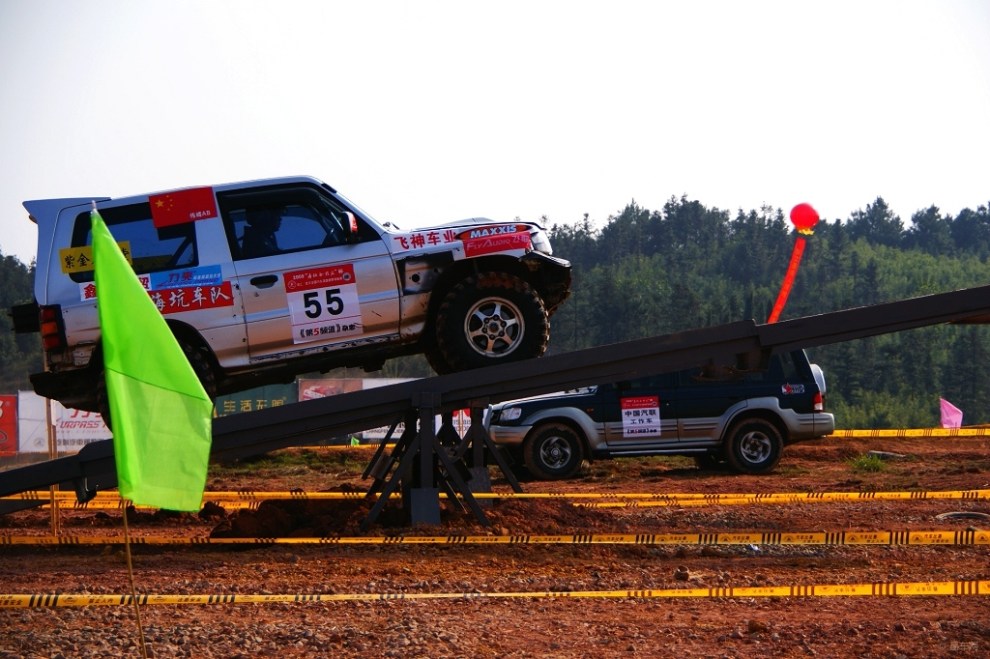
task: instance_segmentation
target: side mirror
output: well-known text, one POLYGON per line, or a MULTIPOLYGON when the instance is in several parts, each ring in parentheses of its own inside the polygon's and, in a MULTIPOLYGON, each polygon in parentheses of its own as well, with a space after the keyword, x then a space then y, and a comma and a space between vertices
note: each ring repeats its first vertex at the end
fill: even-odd
POLYGON ((357 242, 359 231, 358 221, 354 213, 345 210, 343 219, 344 229, 346 236, 346 243, 357 242))

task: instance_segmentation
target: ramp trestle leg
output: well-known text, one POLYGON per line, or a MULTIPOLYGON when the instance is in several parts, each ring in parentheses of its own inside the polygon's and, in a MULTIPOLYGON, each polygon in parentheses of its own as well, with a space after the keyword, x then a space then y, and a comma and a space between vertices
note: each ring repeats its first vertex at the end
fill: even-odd
MULTIPOLYGON (((481 524, 488 526, 489 522, 467 483, 476 480, 465 463, 464 456, 469 444, 460 438, 453 426, 451 413, 442 411, 440 395, 430 392, 420 392, 405 416, 405 429, 388 458, 382 453, 376 454, 375 464, 367 469, 366 474, 374 475, 374 481, 368 492, 368 498, 378 492, 379 496, 360 528, 365 531, 376 520, 392 494, 401 486, 403 497, 403 507, 413 525, 420 524, 439 525, 441 520, 440 492, 443 491, 451 505, 470 509, 481 524), (442 419, 441 428, 435 429, 434 419, 439 412, 442 419)), ((484 468, 483 445, 480 453, 476 452, 471 456, 484 468)), ((479 407, 476 416, 478 421, 477 426, 484 432, 480 423, 484 409, 479 407)), ((489 482, 486 491, 491 491, 489 482)))

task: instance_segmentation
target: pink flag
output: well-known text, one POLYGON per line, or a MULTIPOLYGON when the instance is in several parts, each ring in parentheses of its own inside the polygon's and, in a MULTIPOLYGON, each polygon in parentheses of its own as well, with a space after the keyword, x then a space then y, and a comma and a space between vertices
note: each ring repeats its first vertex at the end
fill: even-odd
POLYGON ((940 397, 941 428, 960 428, 962 424, 963 412, 948 401, 940 397))

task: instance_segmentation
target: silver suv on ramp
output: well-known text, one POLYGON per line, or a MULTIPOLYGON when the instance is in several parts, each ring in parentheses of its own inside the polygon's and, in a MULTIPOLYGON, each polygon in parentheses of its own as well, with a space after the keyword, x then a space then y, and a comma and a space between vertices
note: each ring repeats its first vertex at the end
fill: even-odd
POLYGON ((423 352, 438 374, 542 356, 549 342, 549 318, 570 293, 570 263, 554 256, 546 233, 537 223, 475 219, 408 231, 375 220, 325 183, 309 177, 288 177, 151 193, 117 199, 90 197, 27 201, 23 203, 39 230, 34 302, 11 310, 17 332, 41 332, 46 370, 30 376, 36 392, 70 407, 107 413, 91 245, 90 212, 93 201, 185 351, 209 393, 215 395, 293 379, 298 374, 351 365, 375 371, 391 357, 423 352))

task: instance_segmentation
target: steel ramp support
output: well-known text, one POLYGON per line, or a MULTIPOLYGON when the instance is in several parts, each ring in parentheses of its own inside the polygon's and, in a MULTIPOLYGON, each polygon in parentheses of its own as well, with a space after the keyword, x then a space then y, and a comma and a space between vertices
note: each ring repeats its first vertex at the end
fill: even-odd
POLYGON ((380 444, 368 466, 363 473, 362 478, 373 477, 373 482, 366 494, 366 498, 371 498, 376 494, 382 493, 387 482, 389 473, 398 468, 400 462, 408 447, 416 436, 416 416, 415 409, 411 409, 404 414, 404 428, 388 456, 384 456, 384 451, 389 441, 396 429, 399 421, 394 422, 386 436, 380 444))
POLYGON ((440 395, 425 391, 417 397, 416 406, 406 414, 406 429, 387 460, 388 468, 379 471, 368 495, 380 489, 380 495, 360 527, 364 532, 375 522, 392 495, 401 487, 403 494, 403 507, 412 524, 440 525, 440 490, 444 491, 453 505, 470 508, 481 524, 488 526, 488 521, 461 474, 466 468, 462 462, 455 459, 450 450, 442 444, 441 438, 450 436, 445 432, 438 438, 433 419, 440 410, 440 395))
POLYGON ((464 439, 458 448, 458 457, 468 455, 469 471, 471 475, 472 492, 492 492, 486 457, 490 454, 515 493, 522 493, 522 488, 510 466, 506 460, 503 452, 496 447, 484 425, 484 414, 490 403, 486 400, 472 401, 469 407, 471 414, 471 423, 464 435, 464 439))
POLYGON ((414 470, 409 479, 404 483, 403 496, 403 506, 412 525, 425 524, 437 526, 441 523, 439 489, 436 485, 437 475, 437 459, 441 456, 437 449, 443 450, 437 439, 434 423, 435 415, 439 408, 440 398, 438 394, 424 393, 420 398, 418 434, 410 448, 415 451, 414 470))

